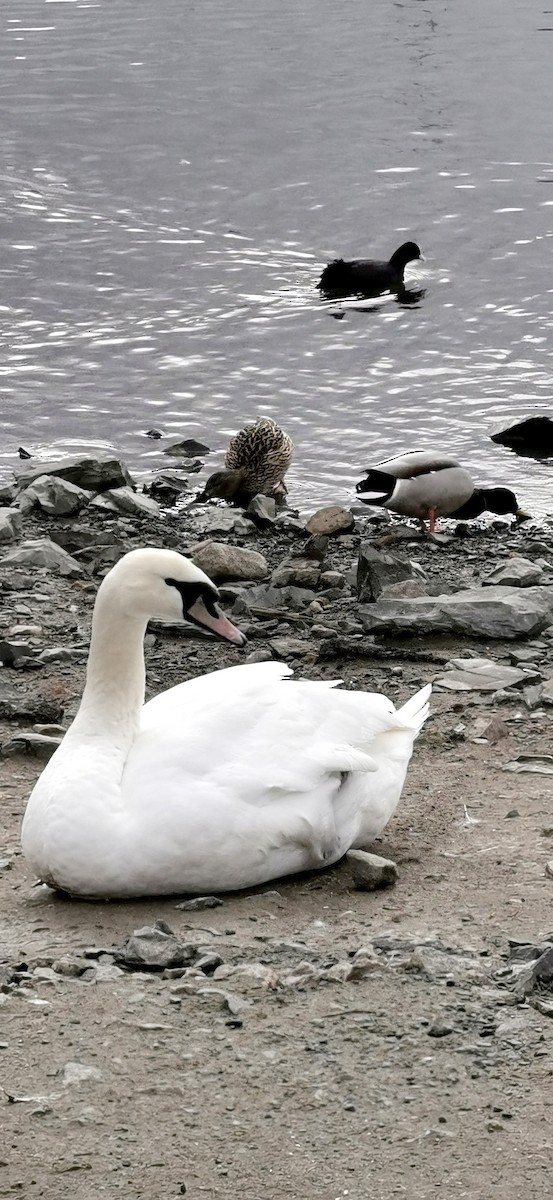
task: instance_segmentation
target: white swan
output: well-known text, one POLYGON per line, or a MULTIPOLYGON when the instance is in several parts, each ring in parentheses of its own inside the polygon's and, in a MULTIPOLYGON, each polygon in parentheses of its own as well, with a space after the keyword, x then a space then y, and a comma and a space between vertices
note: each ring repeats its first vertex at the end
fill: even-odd
POLYGON ((86 686, 77 716, 31 793, 22 827, 22 848, 41 881, 77 896, 110 898, 240 889, 295 872, 322 867, 337 861, 349 848, 366 845, 384 828, 398 803, 416 736, 427 716, 430 687, 423 688, 398 711, 384 695, 335 690, 333 682, 285 682, 290 668, 274 661, 230 667, 175 686, 144 705, 143 635, 149 618, 193 621, 240 646, 246 639, 216 608, 216 586, 192 563, 173 551, 145 549, 131 551, 104 577, 95 604, 86 686))

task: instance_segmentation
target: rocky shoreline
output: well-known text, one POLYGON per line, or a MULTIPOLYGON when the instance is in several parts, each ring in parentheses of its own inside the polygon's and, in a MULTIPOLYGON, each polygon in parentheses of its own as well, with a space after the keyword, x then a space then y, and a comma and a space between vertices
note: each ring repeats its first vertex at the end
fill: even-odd
MULTIPOLYGON (((50 1195, 67 1200, 75 1194, 74 1172, 86 1171, 91 1198, 114 1170, 112 1196, 124 1185, 132 1198, 145 1195, 143 1176, 155 1164, 155 1194, 227 1196, 240 1190, 246 1155, 251 1197, 365 1195, 367 1151, 361 1130, 371 1129, 372 1195, 409 1190, 415 1200, 426 1200, 431 1173, 445 1180, 454 1160, 469 1194, 479 1194, 479 1175, 498 1135, 509 1148, 509 1186, 528 1186, 530 1153, 536 1195, 544 1177, 540 1090, 548 1073, 553 1033, 553 966, 550 912, 553 866, 551 723, 553 719, 553 523, 448 524, 434 537, 358 505, 303 514, 258 496, 246 511, 212 503, 191 506, 190 489, 140 493, 119 461, 70 461, 28 464, 0 494, 0 787, 3 827, 0 843, 0 1037, 6 1144, 19 1142, 50 1195), (249 637, 242 651, 186 626, 149 626, 145 645, 148 695, 195 675, 239 662, 279 658, 310 678, 341 678, 344 686, 383 691, 399 704, 422 683, 433 682, 432 714, 417 743, 400 808, 375 848, 398 865, 385 891, 359 891, 353 863, 239 895, 104 905, 73 903, 33 884, 19 849, 19 826, 27 794, 77 709, 84 680, 93 603, 100 579, 124 552, 146 544, 187 552, 219 584, 223 608, 249 637), (314 1174, 303 1151, 289 1165, 280 1152, 291 1109, 297 1138, 309 1137, 319 1164, 314 1174), (526 1166, 517 1174, 515 1131, 525 1128, 526 1166), (149 1129, 149 1147, 132 1145, 135 1121, 149 1129), (180 1153, 183 1123, 191 1140, 185 1163, 180 1153), (34 1048, 22 1060, 21 1039, 34 1048), (470 1161, 460 1152, 470 1138, 470 1161)), ((18 1188, 22 1169, 5 1153, 7 1190, 18 1188)))

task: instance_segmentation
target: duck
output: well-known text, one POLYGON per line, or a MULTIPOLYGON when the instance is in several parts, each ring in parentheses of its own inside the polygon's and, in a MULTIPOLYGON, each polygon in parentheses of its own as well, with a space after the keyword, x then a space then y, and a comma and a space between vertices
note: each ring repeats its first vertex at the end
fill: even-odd
POLYGON ((324 268, 317 286, 320 291, 328 298, 338 298, 350 295, 361 295, 368 298, 377 296, 388 291, 401 295, 405 291, 404 276, 405 266, 411 261, 424 258, 420 248, 414 241, 408 241, 398 248, 387 262, 368 259, 362 259, 347 261, 343 259, 334 260, 324 268))
POLYGON ((356 491, 363 503, 382 507, 401 515, 418 519, 424 532, 435 533, 437 517, 448 516, 468 502, 476 489, 470 474, 455 459, 435 452, 416 450, 385 460, 373 468, 368 468, 366 478, 356 484, 356 491))
POLYGON ((282 430, 272 418, 264 417, 246 425, 231 438, 225 457, 225 469, 214 473, 207 479, 204 489, 195 499, 201 501, 216 497, 228 500, 247 500, 260 493, 277 498, 286 495, 287 489, 283 479, 292 461, 294 447, 291 437, 282 430))
POLYGON ((433 451, 411 451, 379 463, 376 467, 367 469, 366 478, 356 485, 356 491, 363 503, 383 507, 398 514, 419 519, 423 532, 436 532, 437 518, 441 516, 463 521, 474 519, 487 511, 500 515, 513 514, 519 522, 529 519, 529 514, 522 509, 514 492, 506 487, 483 488, 475 485, 468 471, 456 460, 433 451))
POLYGON ((480 517, 484 512, 489 512, 499 515, 514 515, 518 523, 530 519, 530 515, 520 506, 516 495, 512 489, 504 487, 497 487, 489 488, 475 487, 472 495, 466 503, 448 515, 453 519, 465 521, 480 517))
POLYGON ((290 680, 291 668, 277 661, 237 664, 175 685, 144 704, 145 672, 143 641, 148 619, 191 622, 239 649, 247 640, 220 610, 216 586, 202 570, 176 551, 147 547, 126 553, 104 578, 96 596, 85 686, 77 715, 36 783, 27 804, 21 831, 23 854, 42 883, 75 897, 114 900, 142 896, 230 892, 337 862, 349 849, 369 844, 387 824, 399 801, 415 740, 428 715, 430 686, 423 687, 398 710, 385 695, 337 689, 336 681, 290 680))

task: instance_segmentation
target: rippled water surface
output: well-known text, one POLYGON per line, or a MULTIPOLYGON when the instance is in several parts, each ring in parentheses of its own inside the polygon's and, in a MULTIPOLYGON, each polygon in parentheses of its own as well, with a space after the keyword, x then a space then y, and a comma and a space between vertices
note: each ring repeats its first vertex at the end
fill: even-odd
POLYGON ((4 125, 0 192, 0 389, 4 426, 0 462, 12 466, 20 443, 33 452, 110 442, 139 470, 169 462, 145 431, 155 426, 169 439, 196 435, 220 453, 231 431, 258 412, 272 415, 293 434, 298 452, 289 485, 291 501, 347 500, 361 467, 404 448, 433 445, 458 455, 483 483, 511 482, 532 512, 550 511, 552 465, 517 458, 488 440, 489 433, 537 410, 552 411, 553 92, 553 12, 536 0, 301 0, 90 0, 3 0, 0 10, 0 96, 4 125), (412 275, 427 293, 414 308, 386 300, 361 309, 323 305, 314 287, 323 263, 336 255, 386 257, 408 236, 420 242, 426 258, 412 275))

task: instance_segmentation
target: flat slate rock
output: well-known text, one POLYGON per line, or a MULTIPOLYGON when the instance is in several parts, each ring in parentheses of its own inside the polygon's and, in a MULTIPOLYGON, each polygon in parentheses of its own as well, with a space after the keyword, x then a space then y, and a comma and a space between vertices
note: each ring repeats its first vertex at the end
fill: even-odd
POLYGON ((45 475, 56 475, 85 489, 94 492, 132 484, 132 480, 126 467, 122 461, 112 456, 88 456, 68 455, 56 460, 44 460, 34 459, 16 472, 16 481, 19 489, 26 488, 39 477, 45 475))
POLYGON ((508 640, 537 635, 553 621, 553 586, 520 588, 491 586, 485 588, 467 589, 448 595, 396 600, 379 600, 376 604, 359 608, 359 616, 365 632, 417 636, 454 632, 476 637, 508 640))
POLYGON ((529 682, 529 676, 525 671, 518 668, 503 665, 484 658, 461 658, 452 660, 447 664, 445 673, 433 680, 433 685, 453 691, 489 691, 494 692, 500 689, 517 686, 529 682))
POLYGON ((79 576, 83 574, 83 569, 77 561, 59 545, 47 537, 22 542, 19 546, 8 551, 0 560, 0 567, 7 567, 29 565, 33 567, 45 567, 64 576, 79 576))
POLYGON ((487 575, 482 580, 483 587, 496 585, 520 587, 529 587, 539 583, 543 578, 543 568, 531 560, 517 556, 513 556, 497 566, 487 575))

